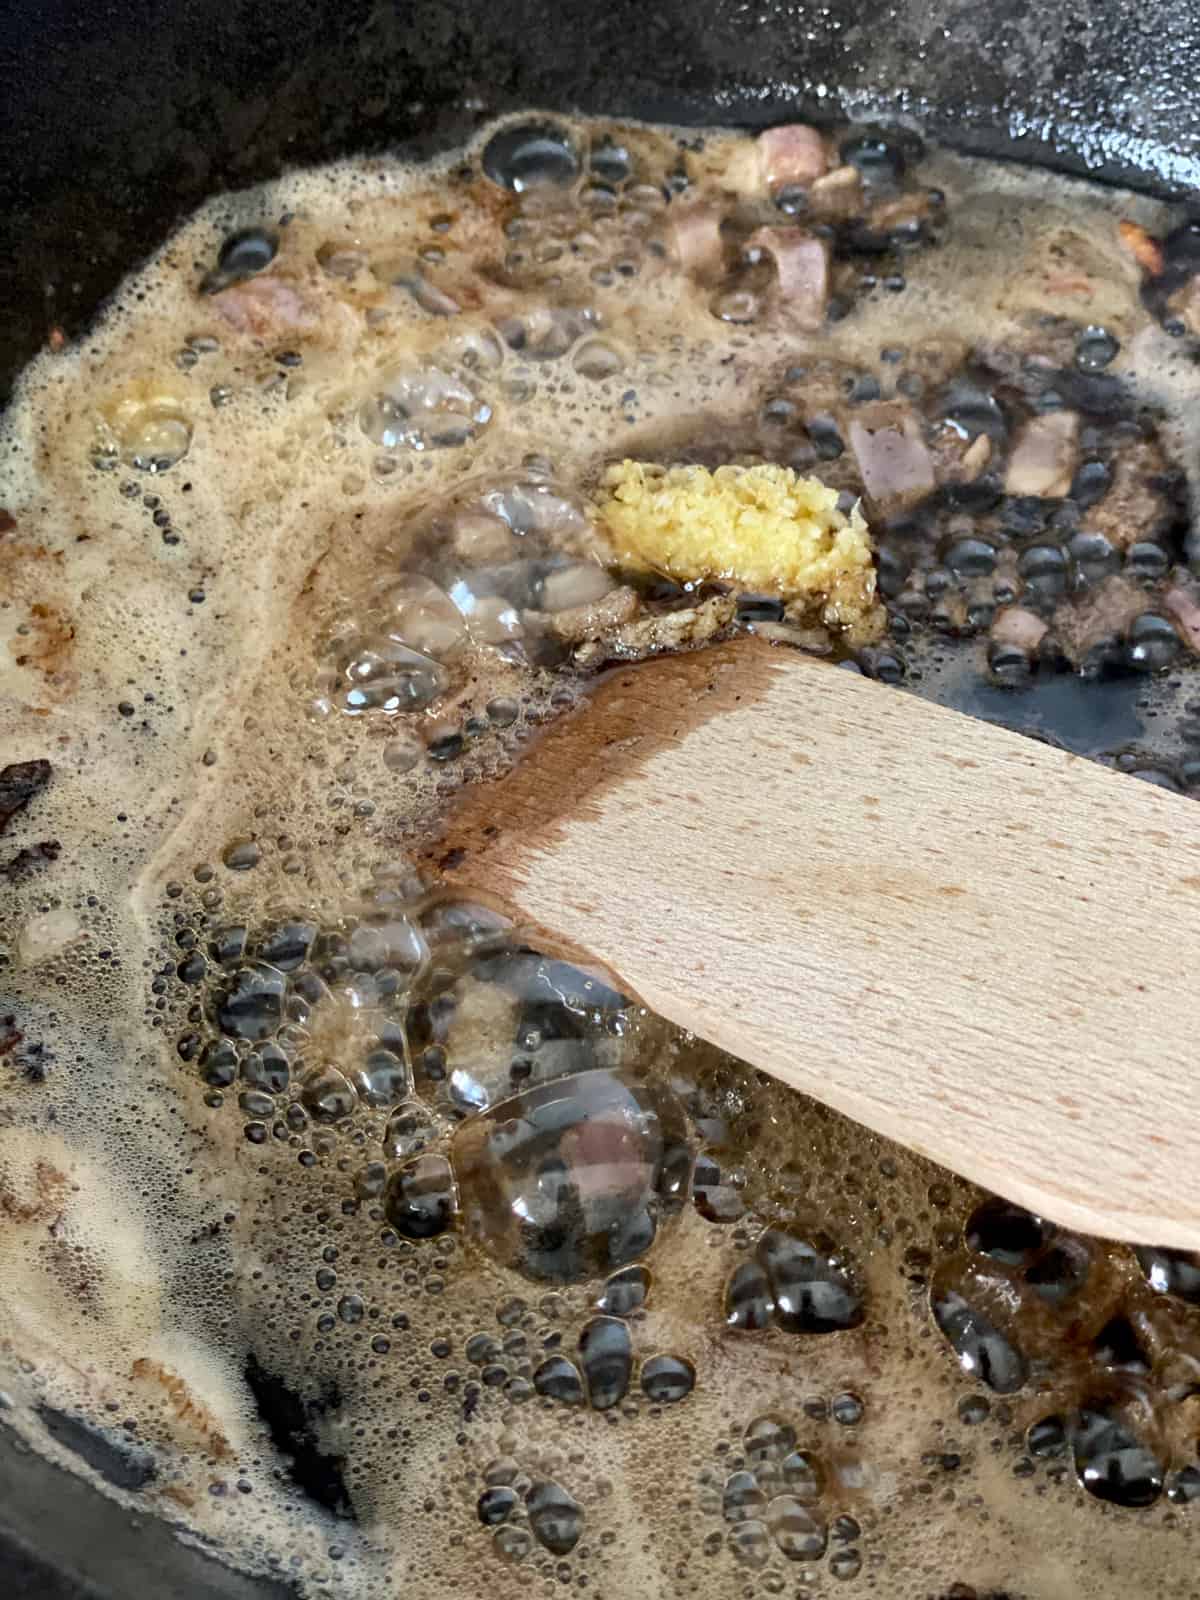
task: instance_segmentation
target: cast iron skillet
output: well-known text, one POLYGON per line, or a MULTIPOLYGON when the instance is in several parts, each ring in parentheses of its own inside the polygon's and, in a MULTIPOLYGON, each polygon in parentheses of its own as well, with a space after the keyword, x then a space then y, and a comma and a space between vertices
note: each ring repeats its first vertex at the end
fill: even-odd
MULTIPOLYGON (((207 195, 257 181, 286 167, 371 148, 425 152, 457 142, 485 117, 519 106, 611 112, 690 123, 721 121, 755 126, 798 117, 912 120, 962 149, 1035 161, 1181 198, 1200 185, 1200 15, 1186 0, 1061 0, 1053 7, 1016 0, 820 0, 487 0, 119 0, 9 0, 0 27, 0 404, 21 366, 57 325, 70 337, 83 329, 126 271, 207 195)), ((267 1600, 293 1593, 287 1584, 250 1580, 180 1542, 157 1518, 134 1519, 86 1485, 18 1448, 0 1413, 0 1592, 46 1600, 116 1600, 134 1593, 177 1600, 267 1600)), ((119 1477, 130 1468, 69 1419, 46 1417, 53 1430, 100 1472, 119 1477)))

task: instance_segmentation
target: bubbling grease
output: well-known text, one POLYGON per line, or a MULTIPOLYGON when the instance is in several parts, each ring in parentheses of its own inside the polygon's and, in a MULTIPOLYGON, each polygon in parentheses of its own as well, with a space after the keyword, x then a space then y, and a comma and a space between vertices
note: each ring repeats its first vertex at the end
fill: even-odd
POLYGON ((0 436, 3 687, 12 763, 51 763, 0 775, 3 921, 0 1376, 6 1425, 129 1505, 161 1512, 241 1565, 320 1593, 440 1600, 451 1592, 938 1597, 1193 1594, 1200 1353, 1200 1269, 1190 1256, 1082 1239, 974 1189, 650 1016, 610 978, 548 952, 495 908, 448 896, 412 867, 420 841, 459 788, 503 772, 544 723, 581 702, 596 667, 749 629, 1044 736, 1173 788, 1200 785, 1192 656, 1200 643, 1182 467, 1197 443, 1184 250, 1153 201, 922 150, 914 137, 864 129, 739 134, 512 117, 427 167, 367 158, 213 200, 130 278, 87 340, 33 363, 0 436), (625 458, 685 465, 786 465, 866 506, 889 633, 864 646, 779 597, 624 568, 591 513, 605 469, 625 458), (1168 268, 1143 294, 1137 263, 1162 233, 1168 268))

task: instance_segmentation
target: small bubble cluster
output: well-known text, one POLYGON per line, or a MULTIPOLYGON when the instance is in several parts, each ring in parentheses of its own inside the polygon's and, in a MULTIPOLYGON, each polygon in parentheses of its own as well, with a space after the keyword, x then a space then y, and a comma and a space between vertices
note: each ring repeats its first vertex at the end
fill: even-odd
MULTIPOLYGON (((556 1349, 533 1371, 532 1380, 535 1391, 546 1400, 572 1406, 589 1405, 594 1411, 607 1411, 621 1404, 629 1394, 634 1372, 633 1336, 627 1318, 640 1317, 649 1291, 650 1273, 642 1266, 625 1267, 610 1277, 596 1303, 601 1315, 590 1318, 579 1332, 577 1356, 574 1360, 560 1352, 558 1336, 552 1337, 556 1349)), ((638 1380, 642 1395, 653 1405, 672 1405, 687 1398, 695 1386, 696 1372, 692 1361, 674 1354, 655 1354, 641 1361, 638 1380)))
POLYGON ((769 1229, 758 1238, 752 1258, 736 1267, 725 1284, 725 1324, 732 1330, 754 1332, 774 1327, 791 1334, 829 1334, 853 1329, 861 1324, 864 1314, 862 1292, 832 1247, 822 1242, 822 1247, 781 1229, 769 1229))
POLYGON ((816 1448, 799 1446, 796 1426, 779 1416, 764 1414, 751 1419, 735 1449, 726 1451, 719 1464, 704 1467, 698 1476, 699 1509, 723 1521, 726 1530, 709 1533, 703 1544, 708 1557, 730 1559, 739 1566, 761 1569, 798 1561, 814 1566, 829 1554, 828 1569, 835 1578, 855 1577, 861 1565, 861 1527, 854 1517, 837 1509, 845 1494, 842 1482, 850 1476, 848 1459, 836 1469, 816 1448))
POLYGON ((1190 1472, 1194 1445, 1190 1417, 1175 1411, 1191 1392, 1190 1375, 1200 1362, 1200 1270, 1194 1257, 1182 1251, 1102 1249, 1093 1241, 1057 1228, 1015 1205, 992 1198, 977 1206, 964 1223, 963 1249, 940 1263, 929 1293, 934 1320, 966 1374, 995 1394, 1015 1395, 1035 1386, 1055 1392, 1059 1409, 1049 1411, 1042 1399, 1027 1430, 1027 1448, 1035 1460, 1070 1459, 1080 1484, 1092 1495, 1120 1506, 1148 1506, 1162 1494, 1172 1462, 1178 1469, 1171 1481, 1178 1499, 1178 1472, 1190 1472))
POLYGON ((493 1549, 498 1556, 509 1562, 525 1560, 536 1544, 557 1557, 567 1556, 575 1549, 585 1529, 585 1513, 576 1499, 563 1487, 553 1480, 533 1479, 510 1460, 496 1460, 484 1471, 488 1486, 478 1498, 477 1517, 485 1527, 494 1528, 493 1549))
MULTIPOLYGON (((529 680, 535 668, 562 662, 570 644, 604 625, 604 616, 592 612, 617 585, 603 564, 605 553, 578 496, 565 494, 541 471, 534 477, 495 480, 439 509, 415 532, 418 548, 429 552, 423 570, 401 569, 375 582, 351 615, 340 617, 326 638, 314 706, 322 714, 336 708, 351 716, 393 717, 437 712, 471 681, 502 663, 518 667, 529 680)), ((399 734, 383 755, 391 770, 406 771, 419 763, 424 749, 437 758, 437 735, 405 738, 399 734)), ((484 715, 499 726, 512 721, 498 700, 484 715)))

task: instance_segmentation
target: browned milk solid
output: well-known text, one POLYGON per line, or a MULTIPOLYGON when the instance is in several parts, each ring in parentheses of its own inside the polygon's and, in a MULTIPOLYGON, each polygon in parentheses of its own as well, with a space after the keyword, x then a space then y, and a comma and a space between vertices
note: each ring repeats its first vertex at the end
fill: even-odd
MULTIPOLYGON (((695 1365, 696 1390, 681 1404, 652 1406, 637 1389, 607 1412, 524 1397, 517 1368, 556 1347, 572 1357, 600 1284, 538 1285, 456 1238, 390 1243, 370 1176, 386 1114, 249 1143, 234 1083, 219 1106, 177 1041, 209 1032, 215 975, 189 989, 175 969, 221 925, 265 926, 281 910, 333 927, 382 884, 404 884, 405 847, 450 790, 511 760, 524 730, 577 697, 577 680, 472 645, 432 739, 469 731, 465 752, 443 763, 414 744, 411 721, 321 711, 323 655, 353 628, 380 576, 459 560, 436 516, 518 482, 560 496, 542 546, 603 553, 579 508, 602 461, 736 432, 742 453, 771 455, 763 410, 807 345, 848 361, 937 338, 998 343, 1020 331, 1008 285, 1056 229, 1086 235, 1118 214, 1158 223, 1152 202, 1004 168, 933 157, 924 171, 947 192, 951 245, 911 262, 904 296, 871 295, 820 340, 721 321, 662 253, 659 181, 685 160, 696 183, 743 158, 744 141, 620 127, 649 185, 615 217, 528 205, 523 223, 501 234, 502 191, 460 173, 485 143, 421 169, 375 159, 312 171, 209 204, 127 282, 88 340, 32 364, 1 434, 0 501, 17 525, 0 540, 5 760, 50 759, 54 778, 4 842, 61 841, 57 864, 3 891, 5 1013, 51 1056, 44 1082, 7 1067, 0 1130, 0 1374, 6 1421, 46 1453, 79 1467, 38 1420, 45 1405, 125 1433, 158 1464, 140 1493, 106 1492, 163 1511, 250 1568, 294 1575, 304 1595, 594 1594, 939 1596, 956 1583, 1043 1599, 1194 1595, 1194 1512, 1163 1500, 1146 1512, 1106 1507, 1026 1453, 1022 1429, 1055 1406, 1055 1369, 1003 1400, 969 1383, 929 1316, 927 1280, 952 1253, 973 1195, 949 1176, 644 1018, 633 1038, 657 1078, 699 1085, 748 1208, 742 1222, 716 1226, 689 1206, 649 1254, 653 1290, 631 1330, 635 1361, 673 1352, 695 1365), (764 1221, 797 1213, 852 1255, 867 1289, 864 1327, 828 1338, 727 1334, 721 1300, 728 1275, 764 1221), (818 1463, 827 1547, 811 1560, 737 1547, 721 1498, 750 1423, 774 1417, 818 1463), (316 331, 260 343, 228 326, 195 287, 229 231, 286 217, 278 263, 314 307, 316 331), (452 369, 491 418, 462 445, 389 451, 364 434, 358 415, 386 375, 452 369), (354 1521, 317 1506, 291 1482, 244 1378, 249 1355, 306 1401, 316 1453, 338 1460, 354 1521), (489 1474, 559 1483, 583 1511, 583 1534, 568 1556, 482 1525, 476 1508, 489 1474), (530 359, 493 330, 565 301, 579 318, 557 359, 530 359), (185 457, 159 475, 113 460, 152 411, 191 437, 185 457), (457 314, 434 315, 392 277, 420 277, 458 298, 457 314), (481 1331, 495 1339, 507 1377, 488 1384, 465 1347, 481 1331), (509 281, 463 291, 474 264, 526 255, 509 281), (321 265, 340 250, 365 258, 347 279, 321 265), (248 840, 259 858, 248 872, 225 865, 248 840)), ((1139 363, 1168 385, 1172 345, 1140 310, 1125 262, 1113 255, 1106 323, 1122 337, 1121 369, 1139 363)), ((341 997, 323 1046, 335 1061, 354 1003, 341 997)))

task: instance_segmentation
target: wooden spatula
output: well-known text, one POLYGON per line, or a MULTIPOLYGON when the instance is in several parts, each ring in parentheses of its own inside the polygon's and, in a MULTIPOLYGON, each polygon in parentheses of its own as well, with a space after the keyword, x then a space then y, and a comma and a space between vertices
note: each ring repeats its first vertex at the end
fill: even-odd
POLYGON ((713 650, 615 670, 586 707, 553 727, 505 779, 466 793, 434 856, 452 882, 506 900, 531 927, 602 962, 650 1007, 778 1078, 1037 1212, 1090 1233, 1200 1249, 1200 809, 1196 803, 785 649, 745 639, 713 650))

